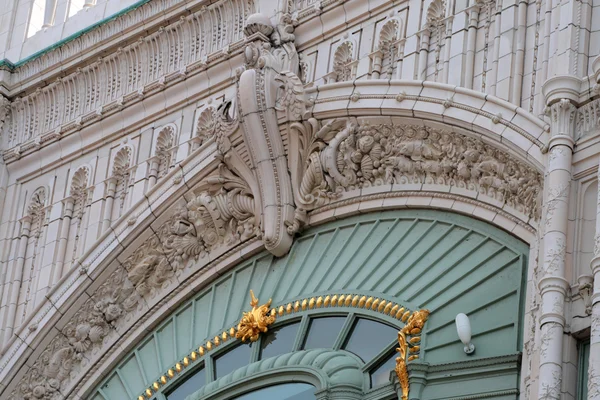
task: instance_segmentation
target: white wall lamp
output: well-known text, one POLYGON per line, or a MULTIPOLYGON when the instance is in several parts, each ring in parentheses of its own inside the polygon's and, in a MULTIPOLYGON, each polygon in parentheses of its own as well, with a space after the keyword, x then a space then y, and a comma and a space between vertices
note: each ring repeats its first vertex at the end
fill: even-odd
POLYGON ((461 341, 464 345, 464 350, 467 355, 473 354, 475 350, 475 347, 473 343, 471 343, 471 326, 470 321, 467 315, 463 313, 460 313, 456 316, 455 321, 458 335, 461 341))

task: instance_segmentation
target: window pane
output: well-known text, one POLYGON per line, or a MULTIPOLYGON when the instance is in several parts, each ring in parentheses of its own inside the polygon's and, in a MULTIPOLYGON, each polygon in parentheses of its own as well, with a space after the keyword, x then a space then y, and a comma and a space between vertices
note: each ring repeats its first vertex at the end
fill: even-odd
POLYGON ((266 359, 274 356, 291 352, 293 350, 293 346, 299 326, 299 321, 273 330, 269 330, 261 339, 261 354, 260 359, 266 359))
POLYGON ((187 378, 184 382, 167 395, 167 400, 184 400, 188 396, 198 390, 204 386, 206 382, 205 371, 204 369, 200 369, 192 375, 187 378))
POLYGON ((273 386, 257 390, 234 399, 236 400, 315 400, 316 398, 314 394, 315 388, 311 385, 303 383, 293 383, 289 384, 285 384, 273 386))
POLYGON ((372 388, 380 386, 385 384, 390 383, 390 372, 394 371, 396 364, 397 353, 393 353, 385 362, 371 372, 371 386, 372 388))
POLYGON ((365 363, 369 361, 378 354, 396 338, 397 338, 398 330, 382 323, 366 319, 359 318, 355 323, 349 338, 344 348, 349 351, 359 356, 365 363))
POLYGON ((344 317, 324 317, 311 319, 308 333, 304 345, 303 349, 326 348, 332 348, 345 321, 347 317, 343 316, 344 317))
POLYGON ((586 342, 580 342, 578 350, 579 352, 578 384, 577 396, 578 400, 586 400, 588 397, 588 370, 589 364, 590 346, 590 342, 588 341, 586 342))
POLYGON ((242 344, 228 351, 215 359, 214 365, 215 369, 215 375, 216 379, 220 378, 241 367, 246 365, 250 362, 251 352, 251 346, 247 344, 242 344))

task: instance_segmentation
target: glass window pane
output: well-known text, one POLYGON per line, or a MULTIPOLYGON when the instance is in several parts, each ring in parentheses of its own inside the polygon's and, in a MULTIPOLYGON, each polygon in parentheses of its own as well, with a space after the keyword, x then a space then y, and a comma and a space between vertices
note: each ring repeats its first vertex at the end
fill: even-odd
POLYGON ((220 378, 241 367, 246 365, 250 362, 251 352, 251 346, 247 344, 242 344, 215 358, 214 366, 216 379, 220 378))
POLYGON ((390 372, 394 372, 396 364, 397 353, 392 353, 386 361, 378 367, 374 369, 371 373, 371 386, 372 388, 380 386, 385 384, 390 383, 390 372))
POLYGON ((261 354, 260 359, 264 359, 291 352, 292 350, 299 326, 299 321, 276 329, 270 330, 261 338, 261 354))
POLYGON ((332 348, 346 319, 345 315, 338 317, 324 317, 311 319, 307 336, 303 347, 304 349, 325 348, 332 348))
POLYGON ((398 330, 382 323, 366 319, 359 318, 355 323, 353 328, 344 348, 349 351, 357 355, 366 363, 378 354, 396 338, 397 338, 398 330))
POLYGON ((188 396, 203 387, 206 383, 205 370, 202 368, 186 379, 186 380, 167 395, 167 400, 184 400, 188 396))
POLYGON ((313 385, 302 383, 291 383, 289 384, 283 384, 260 389, 235 398, 235 400, 315 400, 316 398, 314 394, 315 390, 313 385))

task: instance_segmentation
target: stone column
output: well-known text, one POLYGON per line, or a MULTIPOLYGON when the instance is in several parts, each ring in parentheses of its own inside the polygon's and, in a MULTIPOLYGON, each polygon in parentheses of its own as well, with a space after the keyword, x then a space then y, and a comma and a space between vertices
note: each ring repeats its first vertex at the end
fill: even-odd
POLYGON ((13 268, 14 273, 14 277, 11 283, 11 287, 6 324, 6 328, 3 342, 5 346, 12 336, 14 330, 16 313, 24 266, 28 243, 30 235, 31 221, 31 217, 28 215, 21 219, 21 233, 18 247, 17 254, 13 268))
MULTIPOLYGON (((593 276, 593 289, 591 301, 592 307, 591 316, 590 351, 588 373, 588 400, 600 400, 600 187, 599 185, 597 203, 598 203, 596 223, 596 227, 594 251, 594 257, 591 262, 591 268, 593 276)), ((600 184, 600 165, 598 171, 598 181, 600 184)))
POLYGON ((477 26, 479 19, 480 3, 476 2, 468 12, 469 21, 467 37, 467 43, 465 67, 464 84, 465 88, 469 89, 473 89, 474 67, 477 30, 477 26))
POLYGON ((563 98, 549 106, 551 121, 551 136, 549 143, 547 172, 545 185, 546 195, 545 223, 543 241, 544 246, 541 278, 538 283, 541 296, 541 314, 540 318, 541 340, 539 378, 538 400, 560 399, 562 372, 563 329, 565 324, 564 303, 568 282, 565 278, 565 265, 569 194, 571 178, 572 155, 574 126, 576 107, 567 99, 563 98))
POLYGON ((79 257, 84 252, 86 244, 86 240, 89 226, 90 222, 91 206, 93 196, 94 186, 92 186, 87 189, 86 193, 86 197, 81 215, 82 220, 83 232, 80 232, 79 236, 78 247, 77 246, 75 257, 79 257))
POLYGON ((148 188, 152 187, 156 184, 158 175, 159 166, 159 162, 158 157, 155 156, 155 157, 151 159, 150 164, 150 170, 148 178, 148 188))
POLYGON ((72 216, 74 205, 74 199, 71 197, 67 197, 64 201, 64 209, 63 218, 58 245, 56 260, 51 283, 52 286, 56 284, 60 279, 63 273, 63 267, 66 255, 66 252, 69 235, 72 216))
POLYGON ((430 37, 429 26, 427 23, 423 28, 421 32, 419 33, 421 41, 420 44, 420 50, 419 52, 417 78, 419 80, 425 80, 427 76, 427 64, 428 58, 430 37))
POLYGON ((112 214, 116 189, 117 180, 115 177, 111 177, 107 182, 107 189, 105 201, 105 205, 103 221, 102 228, 102 233, 106 232, 110 226, 112 218, 112 214))
POLYGON ((54 25, 55 14, 56 10, 57 0, 46 0, 45 2, 44 17, 42 28, 46 28, 50 27, 54 25))

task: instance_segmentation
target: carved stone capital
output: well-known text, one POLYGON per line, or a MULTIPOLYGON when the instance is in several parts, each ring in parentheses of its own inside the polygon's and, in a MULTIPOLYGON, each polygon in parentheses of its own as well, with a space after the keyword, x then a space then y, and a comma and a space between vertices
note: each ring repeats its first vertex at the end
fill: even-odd
MULTIPOLYGON (((552 138, 558 138, 554 140, 564 139, 557 143, 566 145, 572 148, 572 143, 568 145, 568 138, 572 139, 574 137, 575 129, 575 124, 577 108, 569 99, 563 98, 548 107, 548 110, 551 121, 551 134, 552 138)), ((548 145, 552 148, 552 142, 548 145)))

